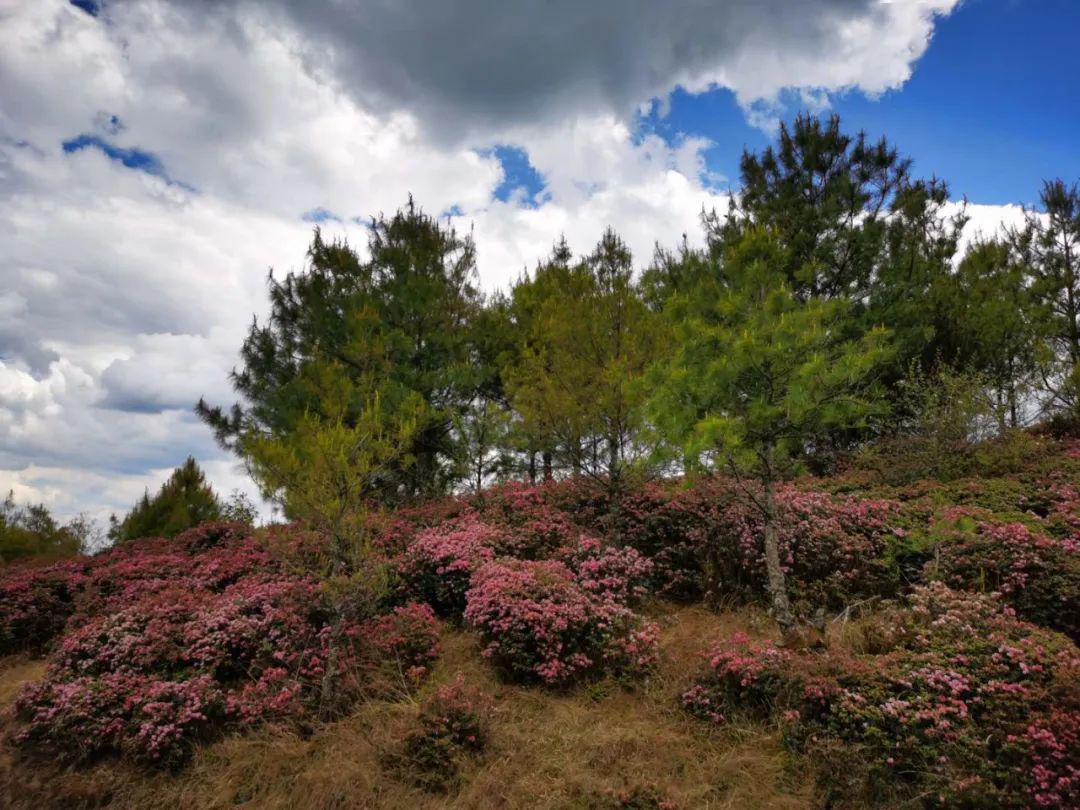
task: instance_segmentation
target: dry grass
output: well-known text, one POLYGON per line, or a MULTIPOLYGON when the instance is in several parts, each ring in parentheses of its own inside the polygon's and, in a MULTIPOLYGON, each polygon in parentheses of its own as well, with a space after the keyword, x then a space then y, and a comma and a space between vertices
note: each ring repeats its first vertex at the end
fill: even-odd
MULTIPOLYGON (((761 635, 770 626, 759 613, 748 611, 715 615, 697 607, 681 608, 659 605, 651 613, 662 626, 663 665, 652 679, 630 690, 614 682, 591 684, 564 695, 500 684, 483 661, 471 635, 450 631, 444 639, 444 651, 431 685, 453 678, 459 671, 490 694, 494 704, 489 750, 464 771, 460 786, 453 794, 429 795, 403 781, 386 762, 415 721, 416 701, 368 703, 341 721, 320 728, 306 740, 292 732, 264 730, 227 739, 201 750, 180 774, 150 773, 112 762, 72 773, 39 763, 18 762, 6 748, 0 756, 0 803, 10 807, 222 808, 227 807, 276 808, 595 808, 607 792, 649 785, 678 808, 802 808, 809 804, 772 729, 748 726, 715 731, 681 713, 676 698, 700 668, 699 653, 713 641, 737 630, 761 635)), ((23 661, 0 669, 0 700, 8 702, 21 682, 39 676, 41 663, 23 661)))

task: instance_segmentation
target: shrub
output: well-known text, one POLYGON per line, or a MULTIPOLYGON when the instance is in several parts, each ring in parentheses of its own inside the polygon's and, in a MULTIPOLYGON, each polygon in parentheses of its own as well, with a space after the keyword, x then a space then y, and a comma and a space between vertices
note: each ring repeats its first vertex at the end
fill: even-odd
POLYGON ((732 489, 726 479, 704 478, 694 482, 693 486, 664 485, 651 483, 624 493, 617 514, 613 515, 605 489, 587 481, 565 482, 548 489, 548 496, 592 532, 602 537, 617 538, 619 544, 631 547, 647 557, 653 564, 651 588, 664 597, 682 600, 699 598, 704 587, 702 557, 707 540, 721 522, 724 507, 730 501, 732 489))
POLYGON ((838 648, 822 654, 778 650, 773 644, 736 638, 718 646, 710 658, 707 674, 682 696, 684 704, 694 714, 721 724, 734 712, 750 711, 782 721, 788 745, 812 758, 824 804, 855 800, 872 804, 916 799, 947 806, 1069 806, 1080 788, 1075 767, 1080 753, 1071 722, 1080 706, 1080 655, 1067 638, 1017 620, 1009 608, 986 596, 953 591, 941 584, 915 589, 909 608, 895 608, 878 617, 876 654, 853 654, 838 648))
POLYGON ((80 677, 64 681, 49 678, 26 687, 17 700, 16 709, 25 726, 15 737, 18 743, 59 754, 72 761, 82 761, 108 753, 126 755, 139 762, 172 765, 181 763, 197 740, 207 737, 225 715, 224 695, 211 678, 205 676, 179 681, 166 680, 123 670, 98 677, 80 677))
POLYGON ((1064 632, 1075 640, 1080 640, 1080 546, 1074 538, 1058 539, 1037 533, 1020 523, 998 524, 980 523, 971 532, 953 531, 940 543, 934 572, 951 587, 988 592, 999 592, 1023 619, 1064 632))
POLYGON ((559 557, 574 573, 581 588, 598 597, 625 605, 629 605, 639 601, 646 595, 654 566, 652 562, 632 548, 608 545, 595 538, 583 536, 575 546, 562 549, 559 557))
POLYGON ((176 535, 174 539, 174 545, 188 553, 196 553, 213 548, 232 545, 250 537, 252 533, 251 525, 243 522, 233 521, 210 521, 185 530, 176 535))
MULTIPOLYGON (((887 554, 892 543, 903 531, 890 525, 899 507, 893 502, 834 496, 821 492, 808 492, 789 486, 780 489, 777 495, 780 554, 792 601, 806 609, 822 606, 840 608, 854 600, 876 595, 893 596, 899 589, 899 572, 890 562, 887 554)), ((746 499, 736 499, 725 511, 725 530, 713 539, 709 555, 714 583, 728 595, 744 598, 758 598, 765 592, 766 574, 765 570, 762 515, 755 505, 746 499)))
POLYGON ((440 616, 459 619, 465 607, 465 595, 470 586, 472 573, 495 556, 495 549, 502 537, 501 532, 473 515, 468 515, 457 520, 420 532, 399 558, 398 571, 410 596, 431 605, 440 616))
POLYGON ((0 654, 19 650, 42 651, 69 625, 76 626, 91 618, 124 609, 139 600, 173 586, 193 592, 207 590, 217 593, 249 575, 271 573, 281 569, 280 560, 250 534, 250 528, 239 524, 211 523, 182 532, 175 540, 147 539, 126 544, 92 557, 81 557, 41 567, 11 567, 0 570, 0 654))
POLYGON ((419 728, 405 739, 399 766, 411 781, 428 791, 446 791, 459 780, 460 764, 465 757, 481 754, 487 744, 489 703, 479 692, 466 686, 460 672, 455 681, 442 686, 423 704, 419 718, 419 728))
POLYGON ((497 549, 500 554, 521 559, 545 559, 560 547, 575 540, 583 532, 573 521, 568 513, 547 502, 554 485, 528 486, 518 483, 510 483, 487 491, 473 500, 485 520, 504 530, 497 549))
POLYGON ((75 610, 74 598, 82 586, 84 567, 81 563, 66 562, 43 567, 11 566, 0 574, 0 656, 20 651, 38 652, 62 631, 69 617, 75 610))
POLYGON ((465 620, 479 632, 485 645, 483 652, 501 671, 514 680, 538 682, 552 686, 564 686, 587 673, 608 672, 628 674, 649 667, 655 659, 655 630, 642 624, 630 610, 609 599, 601 598, 583 589, 567 566, 557 561, 510 561, 489 563, 475 573, 473 586, 468 593, 465 620))
MULTIPOLYGON (((45 680, 24 690, 15 707, 22 724, 17 741, 71 761, 109 754, 123 754, 139 761, 178 764, 197 741, 235 725, 301 718, 321 700, 331 639, 330 613, 322 590, 310 579, 280 576, 245 579, 216 594, 170 587, 117 612, 92 619, 70 633, 53 656, 45 680)), ((377 683, 375 679, 391 661, 416 684, 437 653, 437 625, 428 607, 411 605, 362 625, 345 624, 342 637, 351 642, 338 647, 333 687, 336 698, 346 702, 377 683)))
POLYGON ((411 603, 394 608, 390 613, 369 620, 360 627, 357 636, 362 643, 363 659, 367 673, 367 679, 378 691, 393 686, 415 687, 426 677, 432 664, 439 657, 439 624, 430 606, 426 604, 411 603))

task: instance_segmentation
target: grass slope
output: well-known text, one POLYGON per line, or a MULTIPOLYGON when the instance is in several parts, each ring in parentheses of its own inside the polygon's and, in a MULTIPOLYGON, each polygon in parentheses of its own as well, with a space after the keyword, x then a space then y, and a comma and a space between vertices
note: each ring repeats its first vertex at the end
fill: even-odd
MULTIPOLYGON (((535 810, 554 808, 656 807, 640 797, 653 793, 680 808, 800 808, 809 806, 809 794, 773 729, 746 724, 717 731, 685 714, 678 706, 678 697, 699 670, 701 649, 710 641, 740 630, 756 636, 771 631, 770 621, 756 610, 715 614, 699 608, 658 604, 649 611, 662 627, 663 665, 649 681, 628 689, 609 680, 562 694, 499 683, 481 657, 472 636, 448 629, 443 640, 443 655, 426 689, 430 690, 462 673, 493 698, 490 750, 466 767, 458 786, 441 795, 414 788, 392 763, 392 756, 415 720, 420 696, 365 704, 346 719, 316 728, 309 738, 266 730, 226 739, 199 752, 191 764, 180 774, 154 773, 113 762, 78 771, 62 770, 37 762, 20 762, 6 745, 0 757, 0 800, 13 808, 73 807, 158 808, 529 808, 535 810)), ((0 701, 8 705, 22 683, 41 676, 43 663, 9 658, 0 669, 0 701)))

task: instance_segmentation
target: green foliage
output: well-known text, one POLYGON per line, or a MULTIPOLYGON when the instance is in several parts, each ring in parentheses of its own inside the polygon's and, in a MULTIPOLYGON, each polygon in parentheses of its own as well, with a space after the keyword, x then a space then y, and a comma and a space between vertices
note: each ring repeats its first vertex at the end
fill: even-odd
POLYGON ((237 489, 232 492, 228 500, 222 505, 221 514, 221 520, 253 526, 258 518, 258 509, 254 502, 241 490, 237 489))
POLYGON ((615 492, 641 456, 644 393, 640 384, 649 365, 659 355, 661 330, 659 318, 649 310, 633 277, 631 253, 618 236, 609 229, 591 255, 574 264, 565 242, 558 245, 549 261, 514 287, 511 308, 517 333, 517 347, 503 371, 511 403, 521 417, 524 433, 554 455, 556 464, 575 473, 603 478, 615 492))
POLYGON ((956 372, 944 367, 932 375, 913 367, 908 376, 898 384, 897 398, 890 424, 890 435, 862 449, 855 459, 857 468, 875 471, 882 481, 899 484, 926 478, 951 480, 971 473, 975 466, 978 441, 992 436, 1002 414, 991 394, 985 377, 969 372, 956 372))
POLYGON ((784 276, 789 253, 770 231, 754 229, 728 251, 714 281, 692 293, 674 298, 670 309, 678 339, 675 350, 656 376, 652 415, 667 437, 682 449, 687 466, 728 468, 740 474, 759 474, 770 480, 792 473, 815 441, 831 430, 865 426, 886 407, 874 387, 878 365, 889 356, 888 333, 877 328, 856 339, 845 338, 844 327, 851 308, 844 298, 797 297, 784 276))
POLYGON ((373 379, 356 382, 331 369, 322 378, 339 386, 325 389, 320 412, 307 411, 287 429, 276 434, 251 430, 238 437, 239 449, 266 497, 280 504, 287 518, 302 520, 331 540, 332 565, 335 573, 342 575, 368 556, 370 539, 366 531, 366 519, 369 507, 389 476, 408 465, 403 461, 419 417, 427 411, 415 395, 391 410, 384 409, 379 391, 373 379), (355 403, 365 403, 359 410, 355 403))
POLYGON ((1030 282, 1030 292, 1043 308, 1045 329, 1056 367, 1046 376, 1044 388, 1049 409, 1074 413, 1080 405, 1080 268, 1080 188, 1074 183, 1071 187, 1059 179, 1046 182, 1040 196, 1042 211, 1028 211, 1026 226, 1011 233, 1011 240, 1023 263, 1030 282))
POLYGON ((94 539, 94 525, 86 517, 80 516, 66 525, 59 525, 44 504, 20 506, 14 502, 14 492, 10 492, 0 504, 0 564, 28 558, 51 558, 74 555, 88 549, 94 539))
POLYGON ((688 468, 723 468, 740 478, 752 474, 761 484, 760 496, 747 487, 745 493, 763 513, 765 554, 774 612, 784 630, 792 624, 776 529, 775 481, 792 474, 810 449, 832 434, 867 428, 870 420, 884 412, 886 403, 875 386, 882 363, 889 358, 888 332, 876 328, 856 338, 847 337, 851 305, 845 297, 798 296, 790 284, 790 250, 769 230, 754 227, 727 249, 713 279, 688 295, 675 296, 668 305, 678 342, 670 360, 657 373, 652 411, 655 422, 671 443, 679 447, 688 468))
POLYGON ((228 411, 199 402, 198 412, 215 430, 220 441, 247 459, 243 437, 262 433, 283 440, 295 432, 310 432, 312 418, 341 424, 348 431, 368 416, 370 390, 379 389, 381 411, 412 423, 409 451, 397 468, 383 467, 379 495, 387 501, 442 495, 453 481, 458 452, 453 419, 484 385, 492 385, 490 374, 476 363, 473 327, 483 301, 474 286, 475 252, 471 238, 461 237, 415 207, 411 201, 391 217, 372 220, 368 246, 370 259, 363 262, 346 242, 326 243, 316 230, 305 273, 289 273, 281 282, 270 276, 271 314, 265 323, 254 322, 241 350, 242 367, 233 373, 233 383, 243 402, 228 411), (321 397, 328 390, 336 392, 328 414, 321 397), (351 390, 355 395, 351 401, 341 397, 351 390))
POLYGON ((153 537, 172 537, 184 530, 208 521, 220 519, 222 513, 220 501, 205 479, 204 473, 193 458, 189 457, 182 466, 178 467, 157 493, 151 497, 148 490, 123 519, 113 523, 108 535, 114 542, 123 543, 142 538, 153 537))

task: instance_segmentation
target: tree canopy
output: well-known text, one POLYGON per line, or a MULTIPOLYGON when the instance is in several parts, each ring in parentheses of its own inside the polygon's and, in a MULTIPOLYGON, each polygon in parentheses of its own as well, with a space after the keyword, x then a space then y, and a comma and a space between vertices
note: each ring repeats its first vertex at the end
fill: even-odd
POLYGON ((114 519, 108 535, 114 542, 121 543, 147 537, 172 537, 184 530, 204 522, 217 519, 221 516, 222 506, 194 458, 189 457, 169 478, 152 497, 148 490, 123 519, 114 519))

